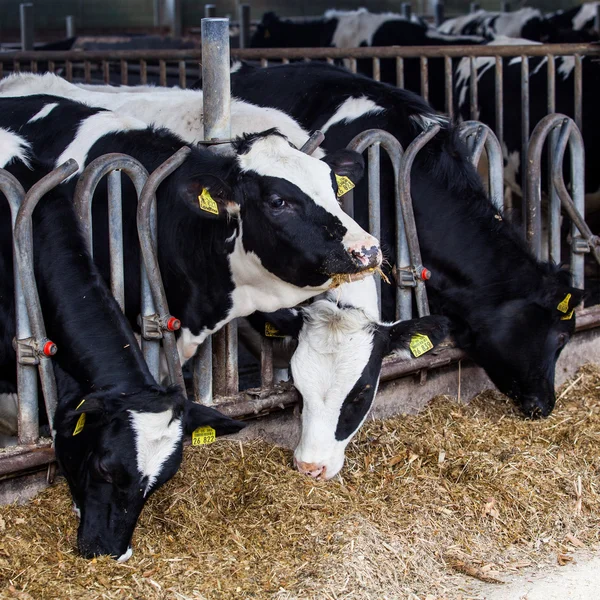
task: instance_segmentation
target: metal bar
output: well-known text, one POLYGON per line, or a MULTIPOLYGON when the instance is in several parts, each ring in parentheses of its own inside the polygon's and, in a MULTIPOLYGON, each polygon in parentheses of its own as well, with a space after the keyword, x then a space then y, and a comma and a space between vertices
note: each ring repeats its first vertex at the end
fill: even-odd
POLYGON ((412 10, 411 3, 407 2, 403 2, 401 6, 401 13, 405 19, 406 19, 410 20, 411 18, 412 10))
POLYGON ((574 121, 580 131, 582 131, 582 89, 583 85, 582 80, 582 58, 580 54, 575 54, 574 99, 574 121))
POLYGON ((444 4, 443 0, 438 0, 434 6, 434 25, 436 28, 440 27, 445 20, 444 13, 444 4))
POLYGON ((118 171, 111 171, 108 175, 108 210, 109 232, 110 269, 111 289, 112 293, 120 307, 123 313, 125 310, 124 257, 123 233, 122 220, 122 202, 121 173, 118 171))
POLYGON ((250 4, 239 4, 239 46, 241 50, 250 46, 250 32, 251 10, 250 4))
MULTIPOLYGON (((429 58, 442 58, 447 55, 454 58, 473 57, 486 57, 545 56, 549 54, 556 56, 573 55, 600 56, 600 47, 593 44, 582 43, 578 44, 555 44, 492 46, 467 45, 447 46, 392 46, 345 48, 265 48, 231 49, 232 58, 251 60, 269 59, 280 60, 284 58, 291 59, 325 59, 329 57, 336 59, 391 58, 419 58, 423 56, 429 58)), ((92 61, 109 60, 117 61, 121 59, 136 61, 141 59, 177 61, 181 60, 200 61, 203 53, 198 49, 183 49, 181 50, 156 50, 66 51, 30 51, 26 52, 14 51, 2 53, 2 61, 26 60, 35 60, 80 61, 85 58, 92 61)))
POLYGON ((91 83, 91 65, 90 61, 86 60, 84 62, 84 79, 85 83, 91 83))
POLYGON ((74 15, 69 15, 65 17, 66 33, 66 38, 72 38, 76 36, 76 32, 75 17, 74 15))
MULTIPOLYGON (((369 231, 375 238, 380 239, 381 235, 381 211, 380 204, 381 200, 380 161, 380 144, 375 141, 368 149, 368 203, 369 225, 369 231)), ((375 280, 378 299, 378 305, 379 313, 381 316, 381 277, 377 273, 375 280)))
POLYGON ((178 65, 179 67, 179 87, 186 90, 187 84, 186 78, 187 80, 186 71, 186 65, 185 61, 179 61, 178 65))
POLYGON ((429 82, 428 63, 428 59, 425 57, 420 57, 420 71, 421 91, 421 95, 427 102, 429 98, 429 82))
POLYGON ((32 51, 34 46, 34 5, 31 3, 23 3, 19 5, 20 22, 21 44, 22 51, 32 51))
MULTIPOLYGON (((49 359, 42 350, 48 341, 42 315, 34 273, 34 258, 32 213, 44 195, 79 170, 78 164, 71 159, 55 169, 32 186, 24 198, 15 220, 14 229, 14 242, 17 267, 21 277, 22 289, 30 322, 32 345, 39 361, 38 368, 50 430, 54 432, 54 419, 57 403, 57 393, 53 367, 49 359)), ((30 399, 20 398, 19 417, 19 426, 31 427, 22 435, 19 431, 19 443, 23 443, 22 438, 30 438, 31 434, 37 431, 37 420, 34 427, 31 420, 37 417, 37 407, 28 406, 30 399)))
POLYGON ((193 371, 194 393, 195 401, 205 405, 213 405, 213 378, 212 374, 213 366, 213 357, 212 336, 208 336, 199 347, 193 360, 193 371))
MULTIPOLYGON (((39 436, 39 421, 37 371, 36 365, 29 361, 25 362, 20 360, 17 353, 17 388, 19 401, 18 422, 18 436, 20 444, 35 444, 39 436)), ((18 266, 15 240, 13 234, 13 270, 15 301, 16 331, 15 340, 28 340, 32 338, 32 333, 23 290, 22 280, 18 266)), ((9 203, 11 215, 11 224, 13 231, 18 212, 25 196, 25 190, 12 174, 0 168, 0 190, 9 203)))
POLYGON ((452 59, 448 56, 444 56, 444 74, 445 96, 445 111, 452 120, 454 114, 453 93, 453 80, 452 59))
POLYGON ((103 62, 102 60, 102 66, 103 80, 106 85, 110 84, 110 65, 108 61, 104 60, 103 62))
POLYGON ((474 13, 481 9, 479 4, 475 2, 471 2, 470 5, 470 13, 474 13))
POLYGON ((33 73, 37 73, 38 71, 38 65, 37 61, 33 60, 30 63, 30 71, 33 73))
POLYGON ((29 471, 33 469, 45 466, 54 461, 55 457, 53 449, 49 446, 30 448, 19 448, 15 450, 10 449, 5 453, 0 454, 0 479, 13 475, 22 471, 29 471))
POLYGON ((478 120, 478 106, 477 73, 475 59, 472 55, 469 59, 470 71, 469 85, 470 93, 470 120, 478 120))
POLYGON ((376 82, 381 80, 381 66, 380 59, 376 57, 372 59, 373 74, 373 78, 376 82))
POLYGON ((128 85, 128 63, 126 59, 122 59, 120 62, 121 76, 121 85, 128 85))
POLYGON ((503 115, 504 117, 503 87, 503 62, 501 57, 497 56, 495 59, 495 115, 496 135, 501 146, 503 140, 504 122, 503 115))
POLYGON ((501 12, 508 13, 506 12, 511 12, 511 6, 510 2, 504 1, 502 1, 501 4, 501 12))
POLYGON ((184 146, 152 172, 149 176, 139 197, 137 215, 137 227, 144 267, 158 316, 158 321, 162 331, 163 348, 168 368, 170 381, 185 391, 185 386, 174 331, 169 328, 167 324, 171 318, 160 272, 157 251, 156 190, 160 184, 184 162, 191 151, 190 147, 184 146))
POLYGON ((73 80, 73 66, 72 61, 68 60, 67 60, 65 64, 65 77, 67 81, 72 82, 73 80))
POLYGON ((310 155, 321 145, 325 138, 325 135, 319 130, 315 130, 308 140, 304 143, 300 150, 302 152, 310 155))
POLYGON ((204 7, 204 17, 207 18, 212 18, 216 17, 216 5, 214 4, 205 4, 204 7))
POLYGON ((273 340, 265 337, 261 335, 261 387, 264 389, 272 389, 274 385, 273 352, 273 340))
POLYGON ((147 61, 143 60, 140 60, 140 81, 141 85, 147 85, 148 81, 147 74, 147 61))
MULTIPOLYGON (((404 88, 404 63, 403 58, 397 56, 396 61, 396 86, 399 88, 404 88)), ((356 73, 356 59, 352 59, 354 60, 354 69, 352 72, 356 73)))
MULTIPOLYGON (((521 59, 521 163, 522 167, 521 180, 523 223, 527 220, 525 214, 527 203, 527 183, 526 168, 527 152, 530 130, 529 107, 529 65, 528 58, 522 54, 521 59)), ((538 258, 541 256, 537 254, 538 258)))
MULTIPOLYGON (((549 244, 546 252, 542 252, 545 260, 550 260, 560 265, 561 254, 560 239, 560 199, 553 183, 553 178, 552 169, 549 168, 547 186, 549 196, 548 215, 548 238, 549 244)), ((547 55, 547 114, 553 114, 556 109, 556 77, 554 57, 547 55)), ((554 127, 550 133, 550 142, 547 149, 548 162, 550 168, 554 163, 553 157, 555 148, 557 145, 557 131, 554 127)))

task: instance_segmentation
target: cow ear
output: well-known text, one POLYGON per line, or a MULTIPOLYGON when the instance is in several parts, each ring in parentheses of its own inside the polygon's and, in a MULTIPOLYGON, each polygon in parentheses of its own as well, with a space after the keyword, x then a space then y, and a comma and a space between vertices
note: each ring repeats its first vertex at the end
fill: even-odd
POLYGON ((235 433, 246 427, 245 423, 232 419, 226 416, 214 409, 197 403, 187 399, 184 406, 183 424, 185 433, 190 434, 199 427, 208 426, 213 428, 217 436, 235 433))
POLYGON ((251 322, 253 326, 258 328, 260 332, 264 337, 275 338, 291 337, 297 340, 304 322, 302 312, 297 309, 281 309, 272 313, 255 313, 251 322))
POLYGON ((202 217, 212 219, 224 218, 228 216, 237 216, 241 208, 234 198, 234 193, 230 186, 222 180, 210 174, 204 174, 189 179, 182 184, 179 189, 179 195, 195 209, 202 217))
POLYGON ((66 411, 56 426, 58 431, 64 436, 69 437, 78 435, 85 429, 89 430, 104 423, 107 412, 104 400, 101 395, 96 396, 90 395, 84 398, 73 401, 74 406, 66 411))
POLYGON ((400 321, 389 326, 389 337, 388 354, 395 351, 400 351, 411 357, 418 357, 436 347, 449 333, 450 323, 449 319, 443 316, 435 315, 404 321, 400 321))
POLYGON ((545 297, 543 303, 545 308, 555 311, 556 316, 563 320, 569 320, 572 318, 574 309, 585 299, 586 291, 573 287, 561 286, 559 289, 545 297))
POLYGON ((358 183, 363 176, 365 167, 363 157, 358 153, 354 151, 346 149, 342 149, 325 156, 322 160, 328 164, 336 176, 340 187, 340 178, 345 178, 351 181, 352 187, 358 183))

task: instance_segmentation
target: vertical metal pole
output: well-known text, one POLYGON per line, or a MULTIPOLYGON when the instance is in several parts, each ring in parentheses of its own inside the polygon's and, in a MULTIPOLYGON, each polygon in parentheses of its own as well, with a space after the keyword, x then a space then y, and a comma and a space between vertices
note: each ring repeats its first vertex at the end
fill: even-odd
POLYGON ((109 230, 110 269, 111 289, 112 293, 123 312, 125 311, 124 260, 124 253, 122 223, 122 204, 121 171, 111 171, 108 176, 108 208, 109 230))
POLYGON ((405 2, 406 3, 402 3, 401 8, 402 14, 406 19, 410 20, 411 18, 412 10, 411 3, 405 2))
POLYGON ((594 22, 594 28, 596 32, 600 32, 600 3, 596 3, 596 10, 594 22))
POLYGON ((480 5, 478 3, 474 2, 473 1, 470 5, 470 13, 474 13, 478 11, 480 9, 480 5))
POLYGON ((165 0, 165 5, 166 19, 169 29, 169 34, 174 37, 182 37, 182 25, 181 4, 181 0, 165 0))
POLYGON ((251 4, 241 4, 239 7, 239 46, 241 49, 248 48, 250 43, 250 31, 251 9, 251 4))
MULTIPOLYGON (((203 18, 201 24, 202 48, 202 76, 204 92, 204 136, 206 140, 230 138, 230 73, 229 20, 220 18, 203 18)), ((213 387, 212 383, 213 371, 213 359, 212 338, 208 337, 203 343, 197 353, 194 366, 194 383, 196 399, 204 404, 213 404, 213 387)), ((234 369, 237 377, 237 344, 233 341, 237 339, 237 325, 231 322, 226 333, 220 332, 225 336, 227 352, 235 354, 235 364, 227 366, 234 369)), ((213 5, 206 5, 204 10, 208 12, 209 6, 215 9, 213 5)), ((218 365, 224 369, 226 365, 218 365)))
POLYGON ((521 157, 521 182, 522 204, 522 220, 523 224, 527 223, 527 176, 528 168, 527 157, 530 133, 530 116, 529 99, 530 95, 529 84, 529 61, 527 56, 521 56, 521 142, 522 146, 521 157))
POLYGON ((33 50, 34 44, 34 5, 30 3, 20 4, 20 20, 21 42, 21 49, 24 51, 28 51, 33 50))
MULTIPOLYGON (((380 184, 380 143, 376 142, 368 148, 368 202, 369 224, 369 233, 380 240, 381 224, 380 199, 381 195, 380 184)), ((378 273, 375 278, 378 301, 379 314, 381 314, 381 279, 378 273)))
POLYGON ((66 22, 66 37, 69 38, 75 37, 76 35, 75 16, 73 15, 68 15, 65 20, 66 22))
POLYGON ((511 6, 510 2, 506 1, 502 1, 501 4, 501 12, 508 13, 506 12, 511 12, 511 6))
POLYGON ((444 4, 443 0, 438 0, 434 6, 434 23, 435 27, 441 26, 445 19, 444 16, 444 4))
POLYGON ((161 27, 163 24, 163 0, 154 0, 153 3, 154 27, 161 27))
POLYGON ((205 4, 204 7, 204 17, 207 18, 215 18, 216 16, 216 5, 214 4, 205 4))

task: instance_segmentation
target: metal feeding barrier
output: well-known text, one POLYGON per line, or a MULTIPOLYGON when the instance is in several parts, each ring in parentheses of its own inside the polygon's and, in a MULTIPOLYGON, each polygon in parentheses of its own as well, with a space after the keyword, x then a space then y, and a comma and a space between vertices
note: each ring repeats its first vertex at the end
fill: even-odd
MULTIPOLYGON (((150 174, 131 156, 108 154, 93 161, 80 176, 74 202, 91 251, 92 247, 91 201, 99 182, 107 176, 111 289, 122 309, 125 291, 121 189, 121 177, 128 176, 138 195, 137 227, 142 255, 141 329, 143 353, 155 378, 160 378, 160 349, 162 344, 170 381, 184 385, 174 331, 177 327, 170 314, 160 274, 156 233, 156 189, 184 160, 189 149, 183 148, 150 174)), ((49 463, 54 459, 47 442, 39 442, 37 376, 39 368, 48 415, 51 420, 56 402, 51 364, 44 352, 47 343, 36 293, 32 262, 31 213, 44 194, 78 169, 72 160, 51 173, 25 194, 18 181, 0 169, 0 191, 9 200, 15 232, 15 286, 16 294, 19 406, 19 445, 16 449, 0 454, 0 479, 49 463)), ((380 164, 382 148, 393 165, 397 265, 396 276, 396 316, 404 320, 412 316, 413 289, 419 316, 429 314, 425 282, 430 274, 422 263, 412 207, 410 178, 415 158, 440 129, 436 123, 418 135, 406 149, 387 131, 371 130, 360 133, 348 146, 367 155, 369 232, 378 237, 381 232, 380 209, 381 195, 380 164)), ((576 285, 583 287, 583 254, 588 249, 599 259, 598 238, 592 235, 583 218, 583 146, 577 123, 561 115, 550 115, 543 120, 525 143, 528 150, 526 176, 531 183, 527 194, 528 238, 538 257, 542 232, 540 223, 542 146, 549 135, 553 149, 551 167, 552 182, 550 258, 561 260, 556 224, 562 207, 573 223, 571 267, 576 285), (562 166, 567 143, 572 163, 570 193, 563 179, 562 166)), ((290 384, 274 385, 273 340, 264 337, 261 343, 260 370, 261 386, 239 391, 237 326, 233 323, 201 344, 192 367, 195 399, 205 404, 216 404, 223 413, 236 417, 262 414, 294 403, 299 398, 290 384)), ((177 59, 180 84, 186 85, 190 60, 197 69, 199 56, 192 51, 130 52, 110 53, 24 53, 0 55, 0 65, 11 64, 14 71, 27 59, 33 71, 41 65, 72 79, 79 70, 86 81, 92 81, 92 74, 100 73, 103 80, 109 82, 113 64, 112 55, 116 56, 123 84, 129 82, 128 60, 139 60, 141 76, 150 62, 157 61, 160 84, 166 84, 167 61, 177 59)), ((381 60, 394 59, 399 83, 403 82, 405 59, 418 58, 422 84, 427 94, 429 58, 443 58, 448 108, 452 112, 452 58, 463 58, 465 48, 446 47, 442 48, 420 48, 298 49, 286 51, 246 50, 231 53, 236 57, 290 60, 306 57, 313 59, 350 59, 356 70, 358 60, 371 59, 375 76, 381 67, 381 60)), ((470 120, 461 129, 472 164, 477 165, 484 151, 488 160, 488 184, 492 201, 502 211, 503 196, 501 136, 503 117, 502 88, 502 56, 549 56, 549 46, 467 48, 471 55, 496 56, 496 82, 500 81, 496 136, 489 126, 470 120)), ((221 46, 216 52, 204 49, 203 78, 205 86, 205 138, 210 141, 229 140, 229 96, 229 53, 221 46)), ((384 361, 381 378, 385 381, 451 364, 465 358, 464 352, 453 347, 409 361, 391 358, 384 361)), ((581 331, 600 325, 599 306, 579 310, 576 327, 581 331)), ((316 133, 301 150, 311 153, 322 140, 322 134, 316 133)), ((352 192, 341 199, 346 212, 354 214, 352 192)), ((597 55, 600 49, 571 45, 568 50, 597 55)), ((575 86, 575 99, 581 101, 581 84, 575 86)), ((552 52, 561 55, 560 48, 552 47, 552 52)), ((202 39, 211 40, 209 30, 202 39)))

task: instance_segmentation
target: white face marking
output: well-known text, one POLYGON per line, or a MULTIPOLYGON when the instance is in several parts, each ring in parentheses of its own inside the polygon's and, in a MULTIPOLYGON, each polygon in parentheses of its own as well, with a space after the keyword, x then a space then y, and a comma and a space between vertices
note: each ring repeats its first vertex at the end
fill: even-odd
POLYGON ((48 104, 32 117, 29 119, 28 124, 44 118, 48 116, 54 108, 58 107, 58 103, 52 103, 48 104))
POLYGON ((238 162, 242 171, 253 171, 260 175, 281 178, 289 181, 294 184, 318 205, 326 209, 329 213, 338 218, 347 231, 342 242, 346 248, 379 246, 378 241, 366 232, 341 209, 331 185, 331 168, 324 162, 290 147, 287 141, 279 136, 272 135, 265 138, 257 139, 246 154, 238 155, 238 162))
MULTIPOLYGON (((0 81, 0 95, 18 95, 50 94, 85 103, 90 106, 98 107, 113 111, 121 115, 134 117, 145 123, 167 128, 188 143, 196 143, 204 139, 203 122, 203 92, 199 90, 186 90, 148 86, 94 86, 83 84, 72 84, 53 74, 49 73, 44 75, 28 74, 17 74, 0 81)), ((248 133, 262 131, 276 127, 299 149, 308 139, 310 135, 291 117, 278 109, 261 107, 232 98, 231 107, 231 133, 233 137, 248 133)), ((316 158, 320 158, 325 154, 320 148, 312 155, 316 158)), ((224 146, 228 154, 233 152, 231 146, 224 146)))
MULTIPOLYGON (((373 348, 373 333, 371 329, 378 316, 377 297, 374 279, 370 277, 362 281, 341 286, 338 299, 334 298, 338 290, 332 290, 325 295, 327 299, 318 300, 304 310, 307 317, 300 333, 297 349, 291 361, 295 386, 303 397, 302 424, 301 439, 293 455, 298 462, 313 463, 326 468, 326 478, 333 477, 343 466, 345 449, 353 435, 339 442, 335 436, 343 402, 360 377, 371 356, 373 348), (352 303, 352 307, 338 307, 337 302, 346 305, 352 303)), ((357 430, 364 421, 366 415, 357 426, 357 430)))
POLYGON ((157 413, 130 411, 130 419, 135 435, 137 462, 138 470, 142 478, 147 478, 147 483, 145 491, 145 496, 153 485, 160 474, 164 464, 174 453, 183 436, 183 429, 181 419, 173 419, 173 413, 172 409, 157 413))
POLYGON ((22 137, 12 132, 5 129, 0 129, 0 168, 3 168, 15 160, 21 161, 30 168, 30 157, 29 159, 30 144, 22 137))
POLYGON ((58 158, 55 165, 57 167, 71 158, 77 161, 79 169, 72 177, 81 172, 86 167, 87 156, 90 149, 100 138, 108 134, 122 131, 139 130, 146 129, 148 125, 138 120, 131 117, 122 117, 108 111, 89 116, 80 123, 77 133, 72 141, 58 158))
POLYGON ((127 551, 117 559, 117 562, 122 563, 126 562, 132 555, 133 553, 132 547, 128 547, 127 551))
POLYGON ((365 96, 357 98, 348 98, 340 105, 336 111, 320 129, 324 134, 335 124, 340 123, 344 121, 348 123, 361 117, 367 115, 373 115, 385 111, 383 107, 379 106, 373 101, 365 96))

